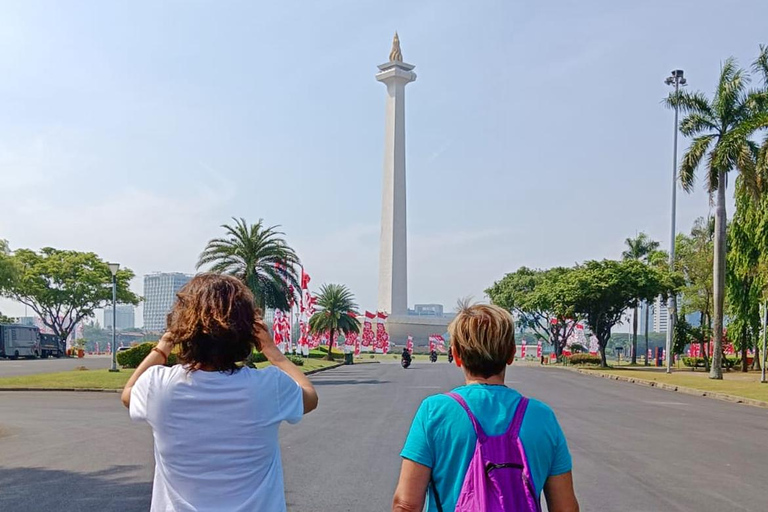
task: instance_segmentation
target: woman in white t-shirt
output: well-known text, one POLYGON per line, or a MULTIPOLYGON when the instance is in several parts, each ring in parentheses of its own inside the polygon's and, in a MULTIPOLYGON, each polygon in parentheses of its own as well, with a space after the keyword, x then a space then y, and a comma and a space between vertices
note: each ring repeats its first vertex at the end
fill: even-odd
POLYGON ((281 421, 295 423, 318 406, 317 393, 308 378, 277 349, 254 303, 254 297, 245 285, 233 277, 202 273, 194 278, 178 293, 178 299, 168 318, 168 331, 132 375, 122 393, 122 400, 133 420, 147 422, 152 428, 154 437, 155 469, 151 511, 248 511, 281 512, 286 510, 278 430, 281 421), (257 371, 240 365, 255 347, 261 351, 273 365, 257 371), (164 366, 173 347, 178 347, 179 364, 171 367, 164 366))

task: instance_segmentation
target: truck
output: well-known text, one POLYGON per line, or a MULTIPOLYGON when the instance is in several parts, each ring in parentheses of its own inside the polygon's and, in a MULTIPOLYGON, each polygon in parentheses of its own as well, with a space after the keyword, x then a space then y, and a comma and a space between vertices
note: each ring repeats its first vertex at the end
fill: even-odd
POLYGON ((51 334, 40 333, 40 357, 42 358, 53 357, 60 358, 65 355, 65 345, 58 336, 51 334))
POLYGON ((41 353, 40 350, 40 332, 37 327, 18 325, 0 324, 0 357, 15 359, 22 357, 39 357, 41 353))

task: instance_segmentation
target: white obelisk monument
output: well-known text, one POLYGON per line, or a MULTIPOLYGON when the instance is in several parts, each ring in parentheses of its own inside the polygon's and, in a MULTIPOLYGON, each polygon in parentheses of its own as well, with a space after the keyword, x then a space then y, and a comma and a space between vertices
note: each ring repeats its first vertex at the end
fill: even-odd
POLYGON ((382 198, 378 303, 378 310, 395 317, 407 316, 407 238, 406 215, 406 166, 405 143, 405 86, 416 79, 416 74, 412 71, 415 66, 403 62, 398 34, 396 32, 388 62, 378 66, 380 72, 376 74, 376 79, 387 86, 382 198))

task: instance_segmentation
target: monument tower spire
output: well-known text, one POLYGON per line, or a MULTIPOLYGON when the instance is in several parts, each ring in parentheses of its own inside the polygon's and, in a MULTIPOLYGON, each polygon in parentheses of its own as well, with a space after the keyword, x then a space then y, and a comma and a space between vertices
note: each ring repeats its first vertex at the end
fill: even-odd
POLYGON ((387 89, 385 117, 385 133, 383 167, 382 205, 379 274, 378 309, 392 316, 407 316, 407 245, 406 198, 405 117, 405 86, 416 79, 416 75, 413 71, 414 65, 404 63, 400 46, 399 35, 395 32, 388 62, 378 66, 379 70, 375 78, 386 85, 387 89))

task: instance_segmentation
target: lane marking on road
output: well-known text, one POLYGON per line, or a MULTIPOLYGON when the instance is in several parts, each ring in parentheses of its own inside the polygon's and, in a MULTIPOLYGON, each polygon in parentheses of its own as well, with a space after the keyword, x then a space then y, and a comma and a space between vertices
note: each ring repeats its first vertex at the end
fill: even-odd
POLYGON ((676 402, 654 401, 649 401, 645 400, 647 401, 643 401, 643 403, 655 405, 660 405, 681 406, 688 406, 692 404, 680 402, 676 402))

